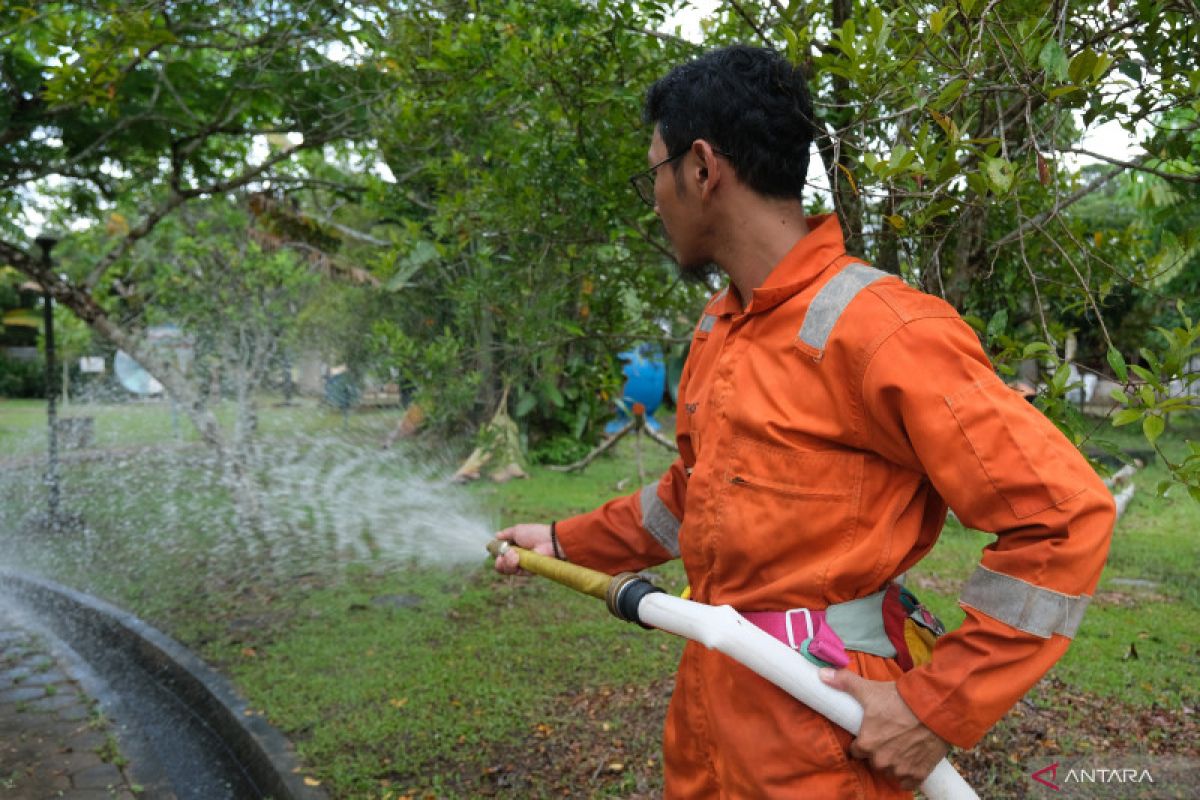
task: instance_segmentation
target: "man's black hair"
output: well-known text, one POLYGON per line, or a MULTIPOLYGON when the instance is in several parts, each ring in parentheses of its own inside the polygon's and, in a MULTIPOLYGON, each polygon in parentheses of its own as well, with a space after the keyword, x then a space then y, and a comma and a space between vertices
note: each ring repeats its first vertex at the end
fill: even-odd
POLYGON ((803 71, 772 50, 736 44, 711 51, 690 62, 677 67, 649 88, 643 115, 648 123, 657 124, 669 156, 681 154, 700 138, 729 155, 739 178, 761 195, 798 199, 805 184, 814 129, 812 101, 803 71))

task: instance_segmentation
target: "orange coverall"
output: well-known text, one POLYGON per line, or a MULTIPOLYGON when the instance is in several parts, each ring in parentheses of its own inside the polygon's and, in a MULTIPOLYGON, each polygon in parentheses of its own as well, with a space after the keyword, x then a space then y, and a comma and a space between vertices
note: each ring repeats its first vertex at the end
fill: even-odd
MULTIPOLYGON (((1115 514, 1112 496, 1078 452, 1043 415, 997 378, 974 333, 946 302, 911 288, 894 276, 880 277, 846 301, 829 282, 850 264, 836 217, 810 218, 810 231, 778 265, 744 307, 729 289, 712 298, 697 329, 679 387, 677 435, 680 456, 656 484, 556 525, 569 560, 612 573, 645 568, 680 555, 696 601, 752 612, 824 607, 875 593, 919 561, 933 547, 950 506, 966 526, 998 534, 962 594, 966 621, 937 642, 931 662, 904 673, 892 659, 851 651, 851 669, 869 679, 892 681, 921 722, 955 746, 970 747, 1063 655, 1106 559, 1115 514), (831 295, 818 314, 814 300, 828 283, 831 295)), ((688 642, 680 664, 664 731, 664 767, 667 798, 910 797, 848 753, 851 736, 722 654, 688 642)))

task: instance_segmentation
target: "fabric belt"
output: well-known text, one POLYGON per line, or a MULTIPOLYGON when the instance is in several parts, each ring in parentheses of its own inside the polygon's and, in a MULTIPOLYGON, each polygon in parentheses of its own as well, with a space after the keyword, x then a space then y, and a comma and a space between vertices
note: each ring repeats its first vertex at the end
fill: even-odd
POLYGON ((842 667, 850 662, 845 650, 864 652, 887 658, 897 658, 897 651, 884 629, 883 605, 887 589, 871 595, 818 610, 799 608, 782 611, 742 612, 742 616, 761 629, 815 662, 842 667))

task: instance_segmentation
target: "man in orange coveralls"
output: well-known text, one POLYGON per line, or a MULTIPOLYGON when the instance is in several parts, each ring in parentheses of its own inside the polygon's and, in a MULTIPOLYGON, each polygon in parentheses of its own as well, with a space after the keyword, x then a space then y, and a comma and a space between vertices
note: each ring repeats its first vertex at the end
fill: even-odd
MULTIPOLYGON (((684 272, 716 263, 730 283, 711 299, 699 321, 679 389, 677 435, 680 456, 656 484, 553 526, 522 524, 497 533, 500 539, 606 572, 634 571, 681 556, 695 601, 758 612, 825 611, 849 649, 849 668, 821 671, 826 682, 853 695, 866 711, 857 740, 731 659, 689 642, 680 665, 664 732, 665 793, 668 798, 847 798, 908 796, 952 745, 969 749, 1064 653, 1100 576, 1114 523, 1113 498, 1080 454, 1037 410, 997 378, 975 335, 950 306, 848 256, 836 217, 805 217, 800 199, 812 136, 812 106, 802 74, 776 53, 739 46, 714 51, 675 69, 649 89, 645 115, 655 126, 642 191, 661 219, 684 272), (965 623, 938 640, 931 659, 911 669, 881 635, 879 615, 857 613, 931 550, 950 506, 966 526, 998 534, 962 591, 965 623)), ((496 561, 500 572, 516 572, 514 553, 496 561)))

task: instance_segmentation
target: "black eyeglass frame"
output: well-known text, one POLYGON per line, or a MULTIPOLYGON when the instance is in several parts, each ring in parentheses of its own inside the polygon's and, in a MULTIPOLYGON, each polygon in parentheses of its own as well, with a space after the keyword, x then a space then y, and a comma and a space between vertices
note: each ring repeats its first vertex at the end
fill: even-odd
MULTIPOLYGON (((657 169, 682 157, 690 152, 690 148, 684 150, 657 163, 644 170, 632 175, 628 180, 638 196, 646 205, 652 208, 655 206, 654 187, 657 169)), ((732 155, 713 147, 713 154, 732 160, 732 155)))

